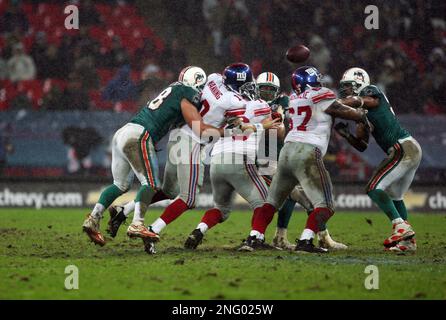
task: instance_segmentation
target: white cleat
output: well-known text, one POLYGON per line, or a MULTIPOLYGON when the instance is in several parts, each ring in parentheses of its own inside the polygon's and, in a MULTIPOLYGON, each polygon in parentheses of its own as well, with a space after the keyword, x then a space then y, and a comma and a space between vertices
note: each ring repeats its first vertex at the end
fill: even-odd
POLYGON ((146 228, 143 224, 133 224, 133 223, 128 227, 127 231, 127 235, 131 238, 149 238, 153 236, 153 233, 146 228))
POLYGON ((98 245, 103 246, 104 246, 106 242, 103 236, 100 231, 100 226, 99 219, 95 218, 91 215, 89 214, 84 221, 82 227, 83 231, 87 234, 91 241, 98 245))
POLYGON ((412 239, 404 240, 400 241, 399 243, 394 246, 387 249, 389 251, 395 252, 398 254, 411 253, 415 253, 417 248, 416 242, 415 238, 410 238, 412 239))
POLYGON ((272 241, 272 245, 275 247, 285 250, 294 250, 296 246, 296 245, 290 243, 287 238, 287 229, 283 228, 278 228, 277 227, 275 236, 272 241))
POLYGON ((323 248, 334 250, 344 250, 348 249, 348 246, 342 243, 337 242, 332 239, 327 229, 326 230, 318 232, 319 245, 322 249, 323 248))

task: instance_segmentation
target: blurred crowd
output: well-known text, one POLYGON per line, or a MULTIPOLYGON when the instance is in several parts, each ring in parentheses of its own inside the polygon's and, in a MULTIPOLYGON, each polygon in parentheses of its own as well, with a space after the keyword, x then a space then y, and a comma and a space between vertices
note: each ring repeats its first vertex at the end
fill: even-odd
POLYGON ((166 17, 166 25, 158 25, 158 32, 153 32, 145 21, 145 29, 156 35, 149 37, 140 36, 137 43, 128 39, 140 30, 130 23, 123 26, 129 33, 114 32, 115 23, 130 12, 132 18, 149 21, 154 12, 137 9, 144 6, 144 1, 68 1, 80 6, 80 31, 55 34, 54 28, 46 28, 53 4, 61 6, 58 1, 35 1, 1 0, 0 5, 0 80, 9 80, 8 86, 14 93, 2 94, 7 101, 0 110, 27 106, 42 109, 88 109, 92 108, 121 110, 119 102, 133 101, 129 109, 135 108, 167 83, 173 81, 181 68, 190 62, 191 43, 200 45, 207 54, 200 56, 204 65, 217 65, 222 67, 230 62, 241 61, 249 63, 257 74, 267 69, 280 75, 285 91, 289 90, 289 75, 295 67, 285 60, 284 53, 292 45, 304 42, 311 50, 310 62, 324 72, 327 85, 336 88, 339 79, 346 68, 353 66, 363 67, 370 73, 373 82, 381 86, 399 113, 445 113, 446 35, 445 2, 440 0, 422 1, 380 1, 376 4, 379 11, 379 30, 367 30, 364 26, 366 1, 263 0, 243 0, 161 1, 158 7, 166 17), (42 92, 31 92, 38 101, 31 101, 29 92, 15 88, 20 81, 28 81, 41 79, 42 92), (163 29, 173 29, 173 37, 161 39, 156 33, 163 34, 163 29), (55 79, 59 86, 44 85, 44 79, 55 79), (121 8, 128 8, 121 17, 115 12, 121 8))
MULTIPOLYGON (((200 1, 126 0, 95 1, 89 0, 55 1, 0 0, 0 110, 92 110, 135 111, 158 93, 165 85, 176 80, 180 69, 189 64, 199 64, 209 73, 221 71, 230 62, 241 61, 250 64, 255 74, 270 70, 280 77, 284 92, 290 92, 290 73, 298 66, 285 61, 285 52, 290 46, 303 43, 311 49, 310 60, 305 64, 313 64, 323 73, 325 84, 335 90, 344 70, 353 66, 362 67, 369 72, 372 82, 379 85, 386 93, 397 114, 446 114, 446 23, 445 18, 446 2, 439 0, 413 0, 375 1, 379 14, 379 29, 367 30, 364 25, 368 1, 276 0, 204 0, 200 1), (68 30, 63 27, 66 15, 61 14, 66 4, 77 4, 80 14, 79 30, 68 30)), ((334 136, 330 144, 327 164, 336 177, 364 180, 370 173, 370 169, 360 157, 334 136)), ((0 167, 12 149, 3 136, 0 140, 0 167)))
POLYGON ((364 11, 369 2, 344 0, 335 1, 283 0, 254 1, 248 0, 203 0, 202 10, 213 45, 213 53, 227 62, 238 60, 249 62, 257 70, 270 70, 278 73, 289 89, 288 79, 293 67, 285 61, 284 54, 291 45, 302 43, 307 45, 311 50, 311 59, 307 63, 315 65, 326 75, 327 84, 336 87, 343 71, 352 66, 360 66, 368 71, 373 82, 381 86, 388 96, 395 110, 401 113, 446 113, 446 20, 446 1, 400 0, 375 2, 379 12, 379 30, 368 30, 363 26, 366 15, 364 11))

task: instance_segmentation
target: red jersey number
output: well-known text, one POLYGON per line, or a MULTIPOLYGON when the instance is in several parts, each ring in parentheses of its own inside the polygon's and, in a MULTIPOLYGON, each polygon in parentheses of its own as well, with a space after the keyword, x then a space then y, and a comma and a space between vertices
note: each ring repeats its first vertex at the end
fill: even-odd
POLYGON ((310 106, 301 106, 297 108, 298 115, 300 115, 304 113, 305 115, 303 122, 297 128, 298 131, 307 131, 307 125, 311 118, 312 114, 312 110, 310 106))

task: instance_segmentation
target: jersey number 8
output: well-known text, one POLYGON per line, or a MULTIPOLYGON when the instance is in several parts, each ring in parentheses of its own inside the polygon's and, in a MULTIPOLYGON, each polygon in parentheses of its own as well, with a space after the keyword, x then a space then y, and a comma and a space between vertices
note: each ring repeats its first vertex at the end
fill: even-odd
POLYGON ((172 90, 172 87, 168 87, 163 91, 154 99, 149 102, 148 101, 147 107, 152 110, 154 110, 158 109, 163 102, 170 94, 172 90))

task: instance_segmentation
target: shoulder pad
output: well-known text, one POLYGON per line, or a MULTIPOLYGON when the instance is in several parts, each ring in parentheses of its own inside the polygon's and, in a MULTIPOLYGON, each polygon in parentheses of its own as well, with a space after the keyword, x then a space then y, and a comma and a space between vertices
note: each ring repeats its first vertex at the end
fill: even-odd
POLYGON ((381 94, 381 92, 379 88, 377 86, 373 85, 370 85, 362 89, 359 95, 362 96, 376 96, 381 94))

